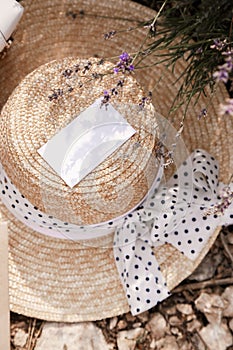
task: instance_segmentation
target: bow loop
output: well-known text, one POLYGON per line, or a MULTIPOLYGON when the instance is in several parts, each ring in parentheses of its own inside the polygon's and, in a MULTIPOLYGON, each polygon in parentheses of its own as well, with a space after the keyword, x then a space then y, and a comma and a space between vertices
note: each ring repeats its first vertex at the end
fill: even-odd
POLYGON ((202 150, 197 150, 193 156, 193 173, 194 189, 196 192, 200 191, 205 194, 208 195, 209 201, 213 198, 217 198, 218 182, 218 177, 219 173, 218 162, 211 156, 206 152, 202 150))
POLYGON ((114 243, 114 251, 117 267, 133 314, 147 310, 169 295, 165 280, 161 272, 152 248, 165 243, 170 243, 187 257, 192 260, 196 259, 208 241, 215 228, 221 225, 233 223, 233 184, 230 184, 221 197, 219 190, 223 188, 223 184, 218 184, 218 164, 208 153, 202 150, 196 150, 179 168, 165 186, 161 184, 159 188, 152 188, 143 204, 124 218, 124 222, 116 228, 114 243), (225 211, 223 216, 216 215, 215 211, 224 207, 225 211), (210 211, 207 216, 208 207, 210 211))

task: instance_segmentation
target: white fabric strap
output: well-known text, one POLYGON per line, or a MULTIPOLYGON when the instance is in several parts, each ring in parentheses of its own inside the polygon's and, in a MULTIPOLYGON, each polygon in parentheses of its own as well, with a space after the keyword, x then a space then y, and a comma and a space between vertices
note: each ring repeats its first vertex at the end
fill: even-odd
POLYGON ((0 0, 0 34, 1 32, 0 39, 0 52, 3 50, 6 45, 8 40, 15 29, 23 13, 23 7, 15 0, 0 0))
MULTIPOLYGON (((72 241, 80 240, 84 240, 101 237, 114 232, 115 227, 124 221, 124 217, 137 208, 140 203, 135 207, 131 209, 131 211, 126 213, 107 222, 91 225, 82 226, 62 221, 52 216, 41 211, 37 208, 29 201, 27 200, 26 195, 22 194, 18 190, 10 180, 4 170, 0 163, 0 196, 3 203, 15 217, 27 226, 36 231, 43 234, 56 238, 74 240, 72 241)), ((163 160, 161 160, 157 174, 150 190, 146 197, 143 200, 149 196, 151 192, 158 188, 163 174, 163 160)))

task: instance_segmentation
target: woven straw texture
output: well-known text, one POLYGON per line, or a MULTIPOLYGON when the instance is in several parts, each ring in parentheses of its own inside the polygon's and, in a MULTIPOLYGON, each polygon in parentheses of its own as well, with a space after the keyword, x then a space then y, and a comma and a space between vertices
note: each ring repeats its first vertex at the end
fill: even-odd
MULTIPOLYGON (((50 320, 70 322, 101 319, 127 312, 129 308, 116 270, 111 246, 112 236, 99 240, 77 243, 45 237, 33 231, 17 221, 2 204, 1 209, 3 219, 9 220, 10 246, 9 256, 10 278, 10 301, 12 310, 29 316, 50 320)), ((24 2, 25 13, 14 39, 14 43, 8 53, 0 62, 0 107, 2 108, 15 87, 19 84, 26 75, 41 65, 56 59, 71 56, 76 57, 102 57, 117 56, 123 51, 136 52, 145 33, 144 28, 117 36, 109 41, 103 41, 103 34, 113 29, 123 29, 133 25, 128 19, 135 21, 154 17, 154 12, 146 8, 126 0, 98 0, 69 0, 63 3, 59 0, 24 2)), ((197 105, 190 104, 183 136, 187 147, 191 151, 198 147, 208 151, 217 158, 220 164, 221 180, 227 182, 232 168, 233 161, 230 149, 232 138, 233 122, 229 119, 219 119, 217 115, 218 104, 227 96, 224 88, 218 88, 213 99, 201 98, 197 105), (209 118, 197 122, 197 116, 202 108, 206 107, 208 101, 209 118)), ((174 81, 185 68, 185 62, 180 61, 173 73, 161 65, 137 72, 137 79, 144 89, 154 88, 154 105, 156 110, 178 126, 183 113, 182 108, 172 115, 168 113, 179 87, 174 81)), ((166 245, 156 250, 156 256, 161 266, 162 271, 171 289, 192 272, 207 252, 220 230, 216 230, 199 258, 193 262, 187 259, 170 245, 166 245)), ((146 63, 152 63, 152 57, 146 63)), ((22 178, 17 180, 24 182, 22 178)))
MULTIPOLYGON (((42 66, 27 76, 15 90, 2 110, 0 126, 2 133, 0 150, 2 163, 6 172, 16 187, 35 206, 44 212, 66 222, 82 225, 95 224, 110 220, 127 212, 137 205, 145 196, 150 188, 156 174, 156 166, 154 150, 156 142, 156 115, 152 104, 147 104, 141 111, 138 104, 142 98, 142 92, 135 80, 130 76, 125 78, 123 76, 107 74, 112 68, 111 64, 105 63, 100 65, 98 59, 81 60, 65 58, 42 66), (98 98, 103 98, 105 90, 111 91, 124 78, 124 84, 123 88, 118 88, 118 93, 111 101, 112 105, 121 113, 136 132, 121 148, 110 156, 73 188, 68 187, 38 153, 38 149, 94 102, 98 98), (61 95, 52 100, 53 91, 62 91, 61 95), (93 79, 93 74, 105 74, 100 78, 93 79), (64 75, 71 72, 68 78, 64 75)), ((109 108, 103 104, 102 108, 109 108)))

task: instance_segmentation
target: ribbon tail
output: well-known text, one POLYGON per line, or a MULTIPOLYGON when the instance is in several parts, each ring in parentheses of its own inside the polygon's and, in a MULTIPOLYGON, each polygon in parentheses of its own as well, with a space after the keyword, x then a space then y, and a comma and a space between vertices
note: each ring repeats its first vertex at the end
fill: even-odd
MULTIPOLYGON (((125 291, 132 314, 136 315, 151 308, 161 301, 168 297, 170 293, 167 287, 166 282, 160 270, 160 268, 152 249, 149 243, 140 239, 136 239, 129 244, 122 246, 118 246, 115 243, 114 250, 114 254, 117 267, 123 287, 125 291)), ((119 233, 124 235, 123 231, 119 233)))

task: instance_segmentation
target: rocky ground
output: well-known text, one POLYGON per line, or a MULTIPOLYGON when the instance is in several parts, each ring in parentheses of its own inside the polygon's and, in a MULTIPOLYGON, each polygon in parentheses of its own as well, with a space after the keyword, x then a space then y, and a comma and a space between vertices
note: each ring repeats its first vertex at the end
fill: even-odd
POLYGON ((134 317, 129 313, 101 321, 70 324, 49 323, 11 313, 11 339, 12 349, 21 350, 127 350, 233 350, 233 268, 233 226, 223 230, 216 242, 202 263, 194 273, 173 291, 172 296, 150 311, 134 317))

